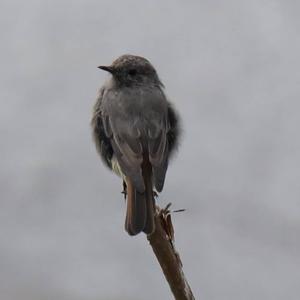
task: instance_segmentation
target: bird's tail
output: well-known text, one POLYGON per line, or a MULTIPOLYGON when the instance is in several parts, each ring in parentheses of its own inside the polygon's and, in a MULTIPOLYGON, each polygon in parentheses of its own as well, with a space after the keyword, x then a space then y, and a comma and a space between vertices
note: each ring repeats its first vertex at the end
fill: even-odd
POLYGON ((130 178, 126 177, 127 193, 127 208, 125 224, 125 228, 127 232, 131 235, 136 235, 142 231, 147 234, 151 234, 155 229, 154 220, 154 213, 155 205, 153 193, 152 174, 152 168, 150 162, 144 162, 142 165, 142 171, 145 187, 145 192, 139 193, 134 187, 130 178))

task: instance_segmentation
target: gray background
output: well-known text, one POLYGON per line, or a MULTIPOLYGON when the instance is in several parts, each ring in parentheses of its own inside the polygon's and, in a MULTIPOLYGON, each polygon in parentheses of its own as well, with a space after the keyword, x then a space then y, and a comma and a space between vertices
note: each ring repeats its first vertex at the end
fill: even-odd
POLYGON ((174 215, 177 247, 181 254, 185 271, 197 299, 224 300, 283 299, 298 300, 300 295, 300 232, 299 207, 300 143, 298 129, 300 124, 299 1, 293 1, 86 1, 1 1, 0 18, 1 44, 0 69, 1 98, 0 125, 1 138, 0 203, 0 298, 4 300, 61 300, 172 299, 168 287, 143 234, 131 239, 123 230, 125 206, 121 196, 121 181, 103 167, 92 144, 89 123, 96 92, 107 76, 95 67, 100 64, 107 64, 121 54, 129 53, 147 56, 158 70, 168 95, 181 113, 184 126, 184 136, 179 154, 169 169, 165 189, 160 198, 161 206, 171 201, 175 209, 186 208, 187 212, 174 215))

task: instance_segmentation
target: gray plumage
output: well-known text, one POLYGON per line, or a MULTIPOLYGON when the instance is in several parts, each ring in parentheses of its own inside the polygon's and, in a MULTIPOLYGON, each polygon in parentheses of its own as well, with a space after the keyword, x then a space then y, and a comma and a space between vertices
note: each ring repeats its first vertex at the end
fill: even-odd
POLYGON ((163 91, 163 87, 155 70, 148 60, 138 56, 124 55, 119 58, 110 66, 104 66, 98 67, 111 73, 112 77, 102 88, 94 108, 92 123, 94 139, 98 150, 103 160, 108 167, 123 177, 127 186, 128 198, 127 213, 125 227, 129 234, 133 235, 143 231, 148 234, 154 231, 154 208, 153 187, 160 193, 163 188, 170 155, 173 153, 178 143, 179 130, 177 114, 167 100, 163 91))

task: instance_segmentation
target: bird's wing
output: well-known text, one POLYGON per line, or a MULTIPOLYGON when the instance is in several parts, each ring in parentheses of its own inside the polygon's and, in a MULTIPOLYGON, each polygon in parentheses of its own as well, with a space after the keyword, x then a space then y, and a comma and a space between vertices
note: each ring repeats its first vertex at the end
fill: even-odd
POLYGON ((166 122, 164 122, 165 119, 159 121, 155 123, 159 125, 155 133, 159 136, 153 141, 154 148, 150 152, 150 157, 153 167, 154 180, 154 184, 156 188, 159 193, 163 188, 164 182, 170 156, 174 153, 178 146, 178 141, 180 137, 181 132, 180 127, 180 122, 178 114, 169 101, 167 104, 167 113, 166 122))
POLYGON ((124 175, 130 177, 135 188, 141 193, 145 191, 145 184, 142 175, 141 164, 143 160, 143 156, 142 145, 140 139, 141 134, 136 125, 135 127, 134 121, 131 117, 130 112, 126 106, 126 98, 118 93, 108 92, 104 94, 102 118, 106 136, 110 138, 114 154, 124 175))
POLYGON ((145 192, 145 187, 141 165, 146 153, 153 169, 154 184, 157 190, 161 192, 163 185, 168 162, 168 150, 167 131, 168 133, 167 103, 162 92, 154 90, 142 93, 121 93, 104 96, 103 109, 103 122, 106 135, 111 139, 111 143, 116 157, 124 175, 130 177, 135 188, 140 192, 145 192))
POLYGON ((168 146, 167 133, 169 129, 168 123, 167 116, 163 108, 159 111, 154 111, 147 119, 148 125, 147 136, 148 146, 149 160, 152 165, 153 173, 154 185, 158 192, 161 192, 163 188, 166 173, 168 165, 168 146))

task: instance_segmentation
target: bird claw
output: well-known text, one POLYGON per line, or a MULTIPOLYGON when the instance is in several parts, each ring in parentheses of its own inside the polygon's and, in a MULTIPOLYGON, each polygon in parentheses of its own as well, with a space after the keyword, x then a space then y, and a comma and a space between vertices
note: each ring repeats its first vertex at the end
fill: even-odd
POLYGON ((125 181, 123 181, 123 191, 120 193, 124 195, 124 200, 126 200, 127 196, 127 186, 125 181))

